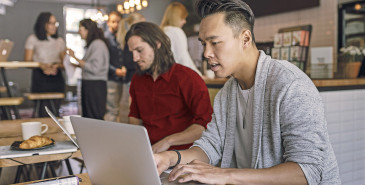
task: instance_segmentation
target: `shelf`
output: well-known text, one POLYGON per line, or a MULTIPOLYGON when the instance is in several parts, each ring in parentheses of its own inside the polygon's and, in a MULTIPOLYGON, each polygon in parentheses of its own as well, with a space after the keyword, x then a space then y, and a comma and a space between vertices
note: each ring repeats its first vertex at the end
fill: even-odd
POLYGON ((365 37, 365 32, 361 33, 359 33, 346 35, 345 34, 346 38, 360 37, 365 37))
POLYGON ((364 17, 358 18, 354 18, 346 20, 345 21, 346 24, 353 22, 359 21, 360 22, 364 23, 365 21, 365 14, 364 17))

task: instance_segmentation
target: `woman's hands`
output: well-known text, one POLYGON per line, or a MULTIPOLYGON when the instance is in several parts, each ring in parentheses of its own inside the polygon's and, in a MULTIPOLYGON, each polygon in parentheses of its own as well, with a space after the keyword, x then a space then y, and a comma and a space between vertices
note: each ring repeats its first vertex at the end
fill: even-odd
POLYGON ((70 49, 68 49, 65 51, 65 55, 66 54, 70 56, 70 62, 73 66, 78 67, 82 67, 80 68, 84 67, 85 63, 85 61, 81 60, 76 57, 75 56, 74 51, 70 49))
POLYGON ((42 63, 40 63, 40 67, 45 75, 49 75, 47 76, 53 75, 53 76, 57 74, 58 70, 58 69, 60 66, 60 64, 56 63, 52 64, 42 63))
POLYGON ((71 49, 66 49, 65 54, 66 54, 74 58, 75 58, 75 55, 73 50, 71 49))

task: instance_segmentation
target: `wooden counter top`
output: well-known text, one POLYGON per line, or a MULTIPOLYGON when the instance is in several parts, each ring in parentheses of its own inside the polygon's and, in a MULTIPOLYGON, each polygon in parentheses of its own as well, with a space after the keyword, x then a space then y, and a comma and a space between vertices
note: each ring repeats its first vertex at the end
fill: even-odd
POLYGON ((357 79, 328 79, 316 80, 312 80, 314 84, 318 87, 329 87, 346 86, 350 86, 365 85, 365 78, 359 78, 357 79))
MULTIPOLYGON (((77 176, 83 180, 78 184, 83 185, 91 185, 91 182, 89 177, 87 173, 82 173, 84 174, 76 174, 76 176, 77 176)), ((24 185, 33 183, 37 182, 41 182, 45 180, 40 180, 38 181, 34 181, 21 183, 15 184, 18 185, 24 185)), ((54 179, 53 177, 52 179, 54 179)))
MULTIPOLYGON (((354 86, 365 86, 365 78, 358 78, 356 79, 314 79, 312 80, 314 84, 315 84, 317 88, 328 87, 335 87, 354 86)), ((210 79, 206 77, 203 77, 204 80, 208 87, 208 88, 212 87, 213 88, 219 88, 223 87, 224 83, 229 79, 225 78, 220 78, 210 79)))
POLYGON ((2 146, 2 144, 1 144, 6 138, 13 137, 21 137, 22 135, 21 123, 24 122, 34 122, 34 121, 43 123, 48 125, 48 131, 45 133, 50 134, 59 133, 63 131, 56 125, 51 118, 28 118, 30 119, 12 120, 1 120, 0 127, 0 146, 2 146))
POLYGON ((18 61, 0 61, 0 67, 11 68, 36 68, 40 67, 40 62, 34 62, 18 61))
POLYGON ((205 76, 202 77, 204 81, 207 85, 222 85, 229 79, 227 78, 216 78, 212 79, 205 76))
MULTIPOLYGON (((15 120, 1 120, 0 125, 0 146, 9 146, 15 141, 22 141, 22 133, 21 124, 22 122, 37 121, 41 122, 48 125, 48 131, 43 135, 53 139, 57 142, 58 141, 68 141, 69 139, 56 124, 51 118, 29 118, 31 119, 15 120)), ((0 168, 5 167, 14 166, 18 166, 24 164, 30 164, 43 162, 50 161, 61 160, 69 158, 81 158, 81 153, 79 149, 78 151, 74 152, 63 153, 55 154, 44 155, 24 157, 17 157, 16 160, 5 158, 7 159, 0 159, 0 168)))

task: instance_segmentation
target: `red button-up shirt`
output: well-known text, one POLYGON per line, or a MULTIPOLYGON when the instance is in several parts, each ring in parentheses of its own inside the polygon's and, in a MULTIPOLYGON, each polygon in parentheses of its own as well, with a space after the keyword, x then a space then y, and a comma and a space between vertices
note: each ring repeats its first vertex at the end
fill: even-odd
MULTIPOLYGON (((210 101, 208 90, 205 83, 199 75, 191 69, 179 64, 174 64, 169 71, 161 75, 154 81, 151 75, 134 75, 131 82, 130 93, 132 100, 130 110, 129 117, 134 117, 142 120, 144 125, 148 132, 151 143, 152 145, 167 136, 171 135, 178 132, 182 132, 192 124, 199 124, 206 128, 207 124, 211 121, 213 111, 210 101)), ((188 149, 193 144, 185 144, 187 145, 173 146, 169 149, 188 149)))

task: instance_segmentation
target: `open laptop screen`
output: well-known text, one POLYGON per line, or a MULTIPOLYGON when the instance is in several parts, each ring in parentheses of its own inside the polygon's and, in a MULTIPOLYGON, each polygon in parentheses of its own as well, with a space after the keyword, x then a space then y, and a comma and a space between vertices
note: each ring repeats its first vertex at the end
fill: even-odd
POLYGON ((11 41, 7 40, 0 40, 0 61, 7 61, 10 54, 13 46, 15 44, 11 41))
POLYGON ((60 123, 54 115, 49 109, 46 105, 45 108, 45 109, 48 114, 53 120, 62 130, 70 139, 75 145, 78 149, 79 147, 79 146, 75 140, 76 139, 73 139, 71 135, 60 123))

